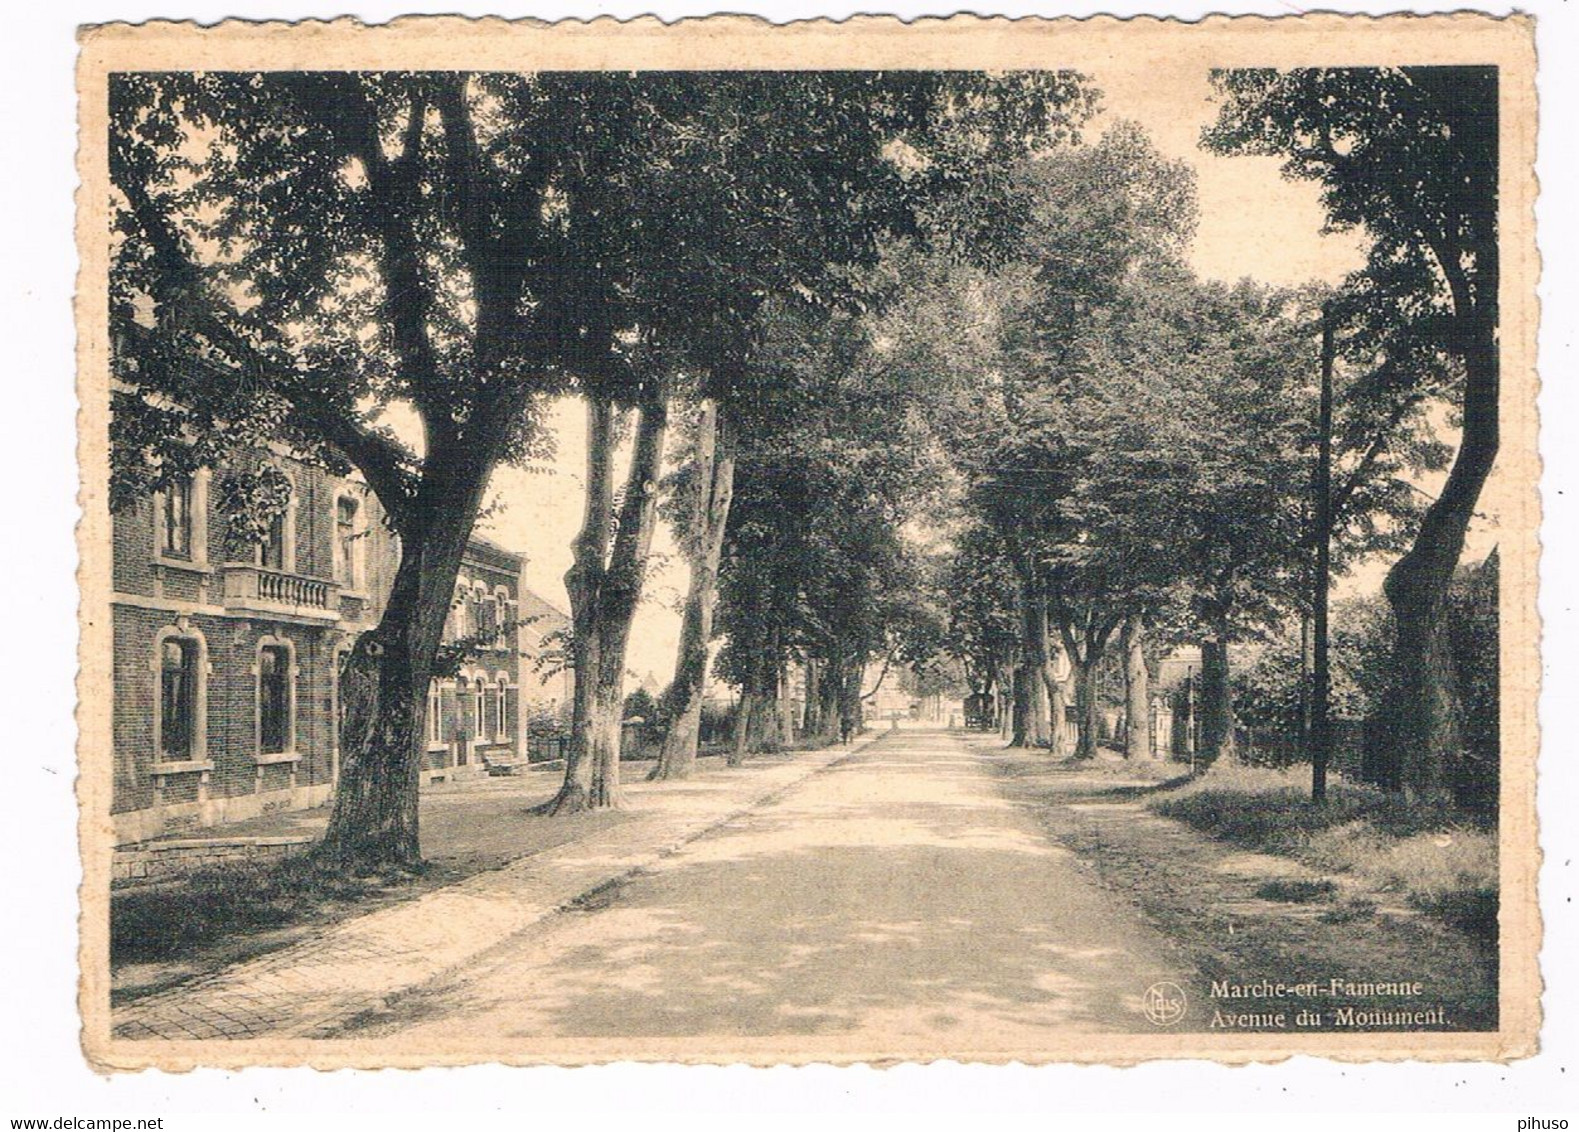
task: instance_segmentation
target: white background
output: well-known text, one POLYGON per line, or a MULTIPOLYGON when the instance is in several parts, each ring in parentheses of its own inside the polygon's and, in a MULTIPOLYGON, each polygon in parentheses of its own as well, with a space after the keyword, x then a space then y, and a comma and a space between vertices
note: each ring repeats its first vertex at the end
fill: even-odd
MULTIPOLYGON (((154 9, 142 3, 32 0, 8 10, 0 41, 5 89, 1 177, 5 330, 0 361, 4 520, 0 680, 0 1030, 0 1128, 16 1117, 165 1115, 167 1128, 402 1128, 469 1124, 439 1114, 473 1113, 479 1124, 633 1125, 684 1126, 774 1127, 803 1114, 847 1126, 892 1114, 955 1126, 961 1119, 1040 1127, 1097 1123, 1076 1113, 1158 1113, 1112 1121, 1119 1127, 1315 1126, 1311 1113, 1412 1113, 1407 1119, 1326 1117, 1319 1126, 1515 1129, 1514 1115, 1579 1119, 1574 868, 1578 797, 1573 736, 1579 732, 1579 621, 1576 617, 1579 446, 1569 440, 1578 424, 1572 297, 1579 285, 1574 156, 1579 14, 1563 0, 1536 0, 1520 8, 1538 15, 1541 60, 1540 243, 1544 261, 1541 351, 1545 526, 1541 610, 1545 625, 1541 795, 1546 1023, 1540 1056, 1513 1065, 1347 1066, 1302 1059, 1288 1065, 1231 1069, 1196 1062, 1130 1068, 906 1066, 883 1070, 700 1068, 623 1066, 576 1070, 496 1068, 370 1073, 260 1070, 96 1077, 83 1063, 77 1037, 74 700, 76 599, 73 335, 74 35, 77 24, 155 18, 296 18, 351 14, 374 23, 419 9, 475 15, 701 15, 705 2, 436 5, 195 2, 154 9), (1218 1124, 1196 1114, 1241 1114, 1218 1124)), ((988 3, 969 9, 983 14, 1152 13, 1194 18, 1212 12, 1297 13, 1290 3, 988 3)), ((907 16, 949 13, 941 4, 854 6, 826 2, 732 3, 726 9, 786 19, 880 11, 907 16)), ((1331 2, 1321 9, 1385 14, 1398 6, 1331 2)))

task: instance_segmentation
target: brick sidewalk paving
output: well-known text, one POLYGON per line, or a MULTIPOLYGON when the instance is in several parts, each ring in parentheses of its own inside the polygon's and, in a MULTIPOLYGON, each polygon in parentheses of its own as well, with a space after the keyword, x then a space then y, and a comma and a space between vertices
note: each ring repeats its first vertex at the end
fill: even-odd
POLYGON ((241 963, 141 999, 112 1012, 115 1039, 238 1039, 328 1036, 348 1020, 476 956, 613 879, 650 866, 683 845, 851 754, 852 746, 798 754, 777 764, 755 763, 744 770, 714 770, 679 783, 630 783, 626 788, 634 811, 631 820, 517 860, 409 901, 329 926, 317 937, 241 963))

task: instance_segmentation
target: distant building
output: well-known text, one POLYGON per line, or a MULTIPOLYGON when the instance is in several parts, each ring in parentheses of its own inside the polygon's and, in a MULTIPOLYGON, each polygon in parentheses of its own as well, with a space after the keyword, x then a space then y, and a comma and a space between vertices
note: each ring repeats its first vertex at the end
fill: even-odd
MULTIPOLYGON (((122 512, 113 518, 113 824, 117 843, 133 842, 186 828, 236 821, 272 811, 320 805, 329 799, 338 775, 339 669, 358 634, 378 623, 399 561, 398 539, 386 527, 377 499, 362 485, 282 455, 259 453, 290 479, 291 501, 261 544, 237 551, 227 538, 207 470, 122 512)), ((480 539, 473 539, 464 555, 445 639, 482 639, 454 677, 434 681, 428 700, 426 782, 470 776, 525 761, 520 645, 542 638, 518 623, 553 608, 522 587, 523 557, 480 539)))
POLYGON ((523 585, 518 607, 518 652, 520 656, 520 694, 527 713, 540 713, 568 720, 569 706, 573 692, 573 673, 567 664, 538 664, 546 655, 551 660, 567 646, 570 615, 523 585))
POLYGON ((455 676, 430 681, 426 718, 427 782, 444 781, 484 774, 490 769, 505 770, 525 761, 519 688, 520 654, 517 638, 524 558, 475 536, 468 544, 456 581, 455 596, 445 628, 443 643, 469 642, 471 650, 455 676))

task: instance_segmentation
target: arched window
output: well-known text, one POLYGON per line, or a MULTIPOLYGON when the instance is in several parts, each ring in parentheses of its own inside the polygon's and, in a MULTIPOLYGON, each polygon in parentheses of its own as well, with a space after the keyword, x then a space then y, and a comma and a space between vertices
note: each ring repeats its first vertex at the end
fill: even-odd
POLYGON ((258 751, 262 754, 281 754, 295 750, 295 679, 294 648, 288 640, 266 637, 260 641, 257 657, 257 733, 258 751))
POLYGON ((480 643, 486 643, 490 640, 493 629, 492 607, 487 590, 483 582, 478 581, 475 586, 472 596, 473 620, 473 633, 480 643))
POLYGON ((500 742, 507 741, 510 735, 510 730, 507 723, 507 712, 506 708, 508 681, 506 676, 501 674, 497 679, 496 686, 494 739, 500 742))
POLYGON ((436 744, 442 742, 442 705, 440 685, 438 679, 430 679, 426 710, 427 716, 425 727, 428 744, 436 744))
POLYGON ((207 667, 206 646, 201 634, 183 623, 163 631, 156 637, 152 663, 156 684, 157 710, 154 716, 154 746, 159 761, 182 762, 201 760, 206 756, 206 689, 207 667))
POLYGON ((475 737, 472 727, 472 713, 469 703, 471 692, 470 681, 464 676, 457 676, 456 681, 456 705, 455 712, 457 738, 475 737))
POLYGON ((496 586, 494 591, 495 625, 495 646, 502 648, 512 647, 514 623, 515 619, 508 590, 502 586, 496 586))
POLYGON ((160 707, 160 754, 165 760, 185 761, 191 759, 195 724, 197 689, 198 648, 195 641, 188 638, 169 637, 161 644, 160 707))
POLYGON ((256 551, 256 562, 266 569, 289 573, 295 571, 295 535, 296 495, 294 481, 291 481, 291 491, 287 502, 281 512, 275 515, 256 551))
POLYGON ((479 685, 482 697, 481 727, 479 734, 491 741, 497 738, 496 717, 496 687, 484 678, 479 685))

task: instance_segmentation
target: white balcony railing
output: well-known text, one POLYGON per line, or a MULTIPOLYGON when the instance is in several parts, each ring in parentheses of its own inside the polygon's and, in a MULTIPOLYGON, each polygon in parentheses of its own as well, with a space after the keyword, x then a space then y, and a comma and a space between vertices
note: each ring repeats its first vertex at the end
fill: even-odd
POLYGON ((225 607, 284 613, 332 621, 338 617, 338 584, 328 581, 280 571, 251 564, 227 564, 223 569, 223 597, 225 607))

